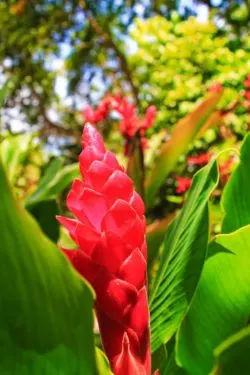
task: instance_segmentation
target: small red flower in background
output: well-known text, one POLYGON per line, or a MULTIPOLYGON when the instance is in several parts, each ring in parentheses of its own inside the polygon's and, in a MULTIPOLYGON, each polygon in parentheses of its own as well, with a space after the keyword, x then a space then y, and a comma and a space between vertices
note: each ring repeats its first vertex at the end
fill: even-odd
POLYGON ((106 150, 102 138, 94 127, 88 124, 83 129, 83 150, 80 156, 80 169, 83 180, 75 180, 67 198, 67 205, 70 211, 75 215, 76 219, 58 217, 59 222, 66 228, 77 245, 78 250, 63 250, 78 272, 90 282, 96 293, 96 312, 103 344, 105 350, 115 375, 150 375, 151 369, 149 322, 149 314, 147 298, 146 275, 146 265, 147 251, 145 237, 145 230, 144 203, 134 189, 133 183, 118 163, 113 153, 106 150))
POLYGON ((106 98, 104 98, 96 110, 95 110, 90 106, 88 105, 84 108, 83 113, 84 118, 86 122, 88 122, 92 124, 96 124, 106 119, 109 113, 110 109, 110 101, 108 97, 106 98))
POLYGON ((152 126, 155 120, 156 112, 156 106, 150 106, 146 111, 144 119, 139 118, 136 113, 136 108, 134 104, 128 101, 128 99, 122 97, 119 94, 114 96, 107 95, 101 102, 95 111, 91 106, 84 107, 83 114, 85 121, 92 124, 96 124, 101 121, 105 120, 108 116, 110 111, 114 110, 120 115, 121 119, 119 126, 122 136, 126 139, 125 148, 125 155, 128 155, 129 149, 129 144, 131 140, 138 132, 141 138, 142 149, 144 150, 146 148, 147 142, 145 134, 146 130, 152 126))
POLYGON ((219 92, 223 89, 223 85, 221 83, 217 82, 215 83, 208 88, 208 91, 211 92, 219 92))
POLYGON ((192 181, 192 179, 190 178, 188 178, 177 176, 176 179, 177 184, 176 191, 177 194, 183 194, 190 188, 192 181))
POLYGON ((245 81, 243 82, 246 89, 250 89, 250 74, 248 74, 245 81))
POLYGON ((196 165, 201 166, 205 165, 209 162, 210 158, 210 155, 208 153, 204 153, 197 156, 189 156, 187 161, 189 165, 196 165))

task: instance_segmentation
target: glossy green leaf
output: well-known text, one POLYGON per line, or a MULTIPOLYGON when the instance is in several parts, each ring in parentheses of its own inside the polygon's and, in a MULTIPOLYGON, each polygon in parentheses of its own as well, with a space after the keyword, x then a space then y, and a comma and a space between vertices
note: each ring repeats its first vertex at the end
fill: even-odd
POLYGON ((95 354, 93 334, 93 294, 82 278, 76 273, 56 246, 43 235, 34 219, 15 201, 9 187, 4 170, 0 163, 0 189, 1 193, 0 204, 0 285, 1 289, 0 298, 0 340, 2 344, 0 354, 0 373, 6 375, 43 375, 96 374, 95 354))
POLYGON ((213 161, 197 173, 194 178, 187 200, 182 210, 168 228, 164 242, 164 248, 159 268, 150 298, 152 349, 154 351, 162 344, 166 343, 176 331, 182 320, 190 304, 198 283, 206 255, 209 229, 208 226, 208 209, 207 205, 209 197, 216 186, 218 178, 218 174, 216 161, 213 161))
POLYGON ((10 136, 5 139, 1 144, 0 151, 0 155, 3 164, 6 169, 9 180, 14 183, 17 176, 20 172, 24 162, 29 152, 30 144, 32 139, 32 135, 28 134, 23 134, 25 135, 10 136))
POLYGON ((57 157, 49 166, 46 170, 38 185, 37 189, 26 199, 25 206, 27 207, 31 206, 45 200, 54 199, 58 193, 62 192, 72 181, 75 178, 79 176, 79 164, 77 163, 65 166, 63 164, 63 160, 57 157))
POLYGON ((146 202, 148 208, 153 204, 153 199, 159 188, 173 168, 181 155, 186 152, 190 144, 198 133, 201 128, 205 123, 210 115, 215 109, 223 93, 213 92, 191 113, 176 124, 172 132, 172 135, 169 141, 163 144, 155 161, 155 166, 146 181, 146 202))
POLYGON ((250 155, 250 134, 248 134, 245 139, 241 148, 240 163, 236 169, 231 177, 229 182, 226 186, 222 199, 222 205, 225 212, 225 215, 222 226, 222 233, 229 233, 246 225, 250 224, 250 175, 249 171, 250 155))
POLYGON ((201 375, 208 374, 211 370, 214 362, 213 353, 216 347, 224 340, 245 326, 249 318, 250 304, 250 226, 246 226, 230 234, 220 235, 210 244, 209 251, 209 257, 205 264, 201 279, 194 299, 189 311, 184 320, 177 336, 177 355, 178 363, 187 370, 189 374, 196 375, 201 375))
POLYGON ((212 375, 233 375, 237 374, 246 375, 250 374, 250 358, 249 354, 250 346, 250 326, 246 327, 232 336, 217 347, 215 351, 216 361, 217 363, 212 375))

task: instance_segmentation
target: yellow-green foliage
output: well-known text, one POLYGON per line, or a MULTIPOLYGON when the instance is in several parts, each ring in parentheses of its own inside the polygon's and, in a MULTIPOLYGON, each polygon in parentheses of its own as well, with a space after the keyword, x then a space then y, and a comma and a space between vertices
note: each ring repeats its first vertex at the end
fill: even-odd
MULTIPOLYGON (((146 107, 149 101, 156 104, 159 110, 158 117, 158 125, 166 127, 174 123, 190 111, 198 99, 204 96, 209 86, 217 82, 221 83, 227 88, 223 102, 224 106, 240 95, 246 74, 250 72, 250 40, 244 39, 238 48, 231 48, 232 43, 229 33, 222 33, 212 22, 202 23, 191 17, 187 21, 173 20, 167 20, 159 16, 145 20, 137 20, 130 34, 137 44, 137 50, 130 57, 130 63, 142 97, 142 105, 146 107)), ((237 121, 235 125, 242 130, 246 124, 246 111, 241 109, 236 118, 232 117, 232 122, 237 121)))

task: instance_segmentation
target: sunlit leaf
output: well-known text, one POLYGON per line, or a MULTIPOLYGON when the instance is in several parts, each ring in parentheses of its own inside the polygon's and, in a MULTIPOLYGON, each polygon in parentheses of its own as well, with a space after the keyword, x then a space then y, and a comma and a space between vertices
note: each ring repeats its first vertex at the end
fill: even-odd
POLYGON ((111 375, 113 374, 110 368, 108 360, 106 356, 103 351, 98 348, 96 348, 96 352, 97 364, 98 374, 101 375, 111 375))

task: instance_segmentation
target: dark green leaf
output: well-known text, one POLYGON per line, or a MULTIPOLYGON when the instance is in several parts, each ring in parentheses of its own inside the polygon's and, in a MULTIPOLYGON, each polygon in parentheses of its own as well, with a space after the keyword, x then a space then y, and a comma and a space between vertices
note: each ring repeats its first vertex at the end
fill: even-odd
POLYGON ((57 204, 55 200, 45 200, 47 201, 42 201, 30 207, 29 211, 32 215, 38 222, 42 230, 52 241, 56 243, 58 241, 59 237, 59 224, 57 220, 56 221, 56 217, 59 213, 59 212, 57 204))
POLYGON ((250 345, 250 327, 247 327, 238 332, 225 341, 216 348, 215 353, 217 363, 216 367, 213 372, 213 374, 220 375, 233 375, 237 374, 246 375, 250 374, 250 359, 249 355, 250 345))

